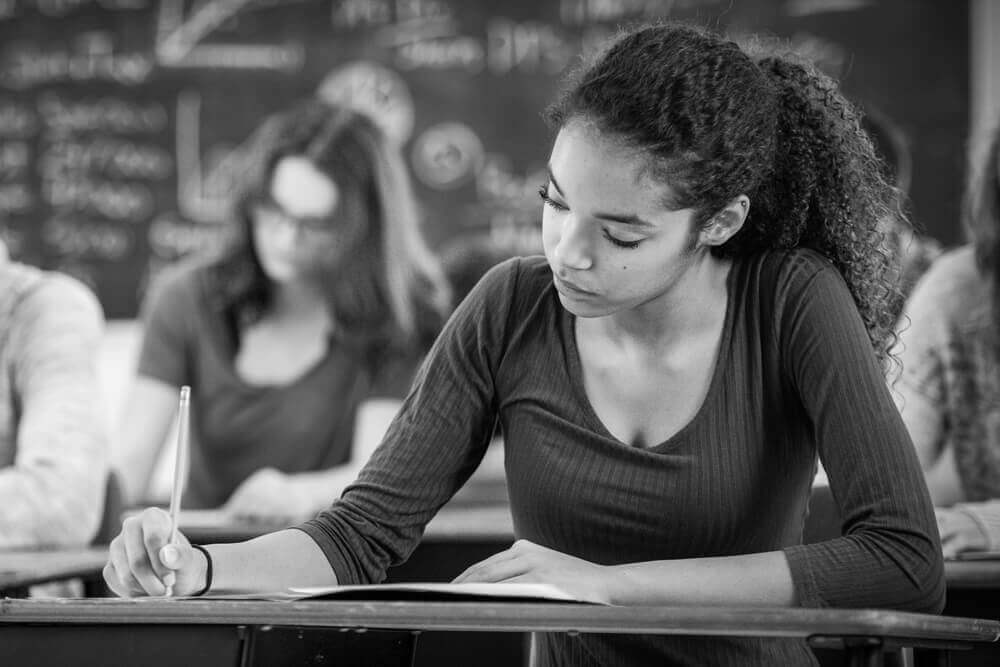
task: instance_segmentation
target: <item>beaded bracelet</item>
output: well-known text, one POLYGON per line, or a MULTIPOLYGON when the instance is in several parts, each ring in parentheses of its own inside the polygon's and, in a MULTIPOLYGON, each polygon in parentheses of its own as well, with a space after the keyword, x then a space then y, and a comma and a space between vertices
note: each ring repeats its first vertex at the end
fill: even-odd
POLYGON ((211 588, 213 577, 213 561, 211 556, 207 550, 203 546, 195 544, 191 544, 191 547, 203 553, 206 559, 207 567, 206 566, 205 584, 202 589, 192 594, 192 596, 202 596, 211 588))

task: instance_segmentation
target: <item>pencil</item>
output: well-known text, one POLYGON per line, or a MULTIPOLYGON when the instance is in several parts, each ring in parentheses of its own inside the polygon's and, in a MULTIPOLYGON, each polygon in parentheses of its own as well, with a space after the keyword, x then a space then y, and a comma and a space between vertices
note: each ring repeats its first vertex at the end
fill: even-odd
MULTIPOLYGON (((178 538, 178 531, 179 515, 184 482, 186 476, 189 427, 190 397, 190 387, 186 385, 181 387, 178 412, 177 435, 173 481, 170 500, 169 513, 171 528, 168 546, 176 545, 178 538)), ((173 584, 166 586, 166 596, 173 596, 173 584)))

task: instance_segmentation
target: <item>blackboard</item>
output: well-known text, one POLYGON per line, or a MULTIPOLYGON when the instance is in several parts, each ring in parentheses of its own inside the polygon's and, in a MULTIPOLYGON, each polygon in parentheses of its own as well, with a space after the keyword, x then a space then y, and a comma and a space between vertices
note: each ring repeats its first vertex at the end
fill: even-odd
POLYGON ((0 0, 0 231, 15 258, 77 275, 95 288, 109 317, 133 317, 150 277, 163 266, 192 251, 213 247, 225 229, 227 197, 242 143, 263 115, 308 94, 346 100, 372 111, 401 144, 414 175, 431 244, 437 248, 466 233, 479 232, 532 243, 541 211, 537 195, 552 136, 538 113, 556 92, 559 75, 585 50, 632 21, 669 17, 736 32, 768 31, 812 55, 843 82, 846 92, 892 116, 910 137, 914 155, 913 210, 915 219, 946 244, 955 242, 969 109, 968 5, 966 1, 901 0, 0 0))

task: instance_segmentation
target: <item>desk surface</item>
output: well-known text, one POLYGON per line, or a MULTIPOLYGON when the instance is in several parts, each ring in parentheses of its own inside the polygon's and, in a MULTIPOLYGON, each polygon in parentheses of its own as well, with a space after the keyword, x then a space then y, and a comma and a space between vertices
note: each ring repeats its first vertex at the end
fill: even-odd
POLYGON ((580 604, 452 602, 315 601, 296 602, 144 599, 138 600, 96 599, 28 600, 8 599, 0 601, 0 623, 119 624, 187 624, 284 625, 409 630, 525 632, 529 631, 682 634, 771 637, 869 636, 916 645, 928 642, 992 642, 1000 638, 1000 622, 881 610, 740 608, 722 607, 620 607, 580 604))
POLYGON ((72 549, 45 551, 0 551, 0 590, 24 587, 52 581, 77 577, 89 577, 101 572, 108 557, 107 548, 79 548, 72 549))
MULTIPOLYGON (((0 590, 33 585, 67 578, 93 576, 101 571, 107 559, 107 549, 90 547, 66 550, 38 551, 0 551, 0 590)), ((460 511, 442 511, 428 527, 424 538, 429 541, 513 540, 513 531, 509 513, 506 508, 481 507, 464 509, 460 511)), ((944 565, 948 589, 1000 589, 1000 560, 994 561, 947 561, 944 565)), ((221 536, 242 539, 262 533, 237 526, 225 528, 230 532, 221 536)), ((221 539, 214 528, 206 537, 221 539)), ((199 531, 195 531, 191 538, 197 541, 199 531)))

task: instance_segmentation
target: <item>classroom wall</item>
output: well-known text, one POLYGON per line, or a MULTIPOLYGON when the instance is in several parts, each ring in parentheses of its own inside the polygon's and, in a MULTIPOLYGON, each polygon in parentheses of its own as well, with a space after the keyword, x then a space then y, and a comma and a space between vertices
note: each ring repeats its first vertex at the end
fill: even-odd
POLYGON ((969 0, 449 0, 0 0, 0 232, 16 258, 71 273, 93 286, 110 317, 132 317, 153 274, 182 255, 217 244, 227 227, 229 190, 239 174, 241 144, 263 116, 306 94, 351 102, 372 111, 401 142, 426 214, 426 230, 435 248, 467 232, 514 236, 536 232, 540 209, 537 194, 552 136, 539 114, 557 90, 561 72, 622 25, 667 17, 736 34, 771 34, 809 56, 840 81, 848 95, 892 117, 913 140, 913 214, 918 223, 947 244, 958 240, 958 204, 970 114, 969 5, 995 13, 995 3, 969 0))
POLYGON ((971 74, 970 141, 979 142, 997 122, 1000 111, 1000 4, 994 0, 973 0, 970 9, 971 30, 970 51, 971 74))

